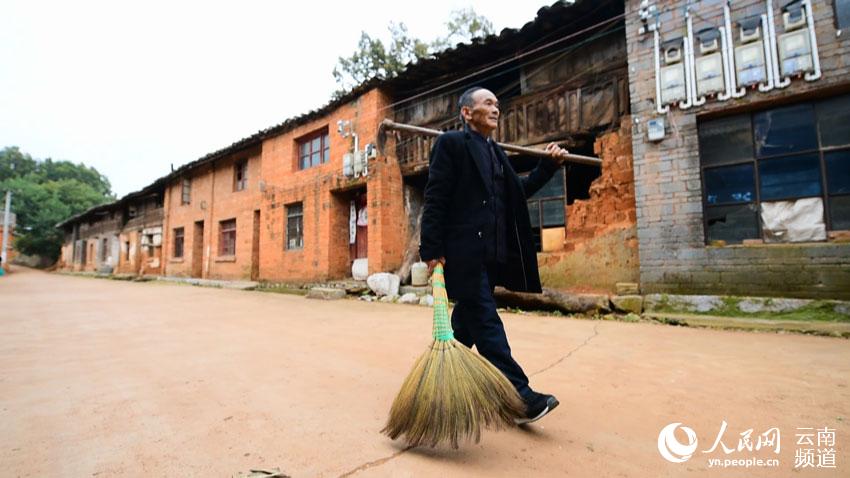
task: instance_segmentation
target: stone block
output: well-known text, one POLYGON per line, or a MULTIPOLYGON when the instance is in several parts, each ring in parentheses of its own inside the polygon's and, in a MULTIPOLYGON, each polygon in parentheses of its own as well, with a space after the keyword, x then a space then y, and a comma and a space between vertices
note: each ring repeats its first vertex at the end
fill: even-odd
POLYGON ((617 295, 634 295, 639 294, 639 284, 637 283, 625 282, 615 283, 616 291, 617 295))
POLYGON ((648 311, 669 311, 692 312, 710 312, 710 311, 723 308, 725 305, 724 301, 718 296, 701 295, 678 295, 656 294, 650 294, 645 297, 644 308, 648 311))
POLYGON ((410 304, 419 304, 419 297, 415 293, 409 292, 402 295, 398 300, 399 303, 410 304))
POLYGON ((639 295, 621 295, 619 296, 612 296, 611 299, 614 309, 620 312, 624 312, 638 314, 642 313, 643 305, 643 297, 639 295))
POLYGON ((343 289, 334 288, 316 287, 311 288, 306 296, 308 298, 314 299, 331 300, 336 300, 344 298, 347 295, 343 289))

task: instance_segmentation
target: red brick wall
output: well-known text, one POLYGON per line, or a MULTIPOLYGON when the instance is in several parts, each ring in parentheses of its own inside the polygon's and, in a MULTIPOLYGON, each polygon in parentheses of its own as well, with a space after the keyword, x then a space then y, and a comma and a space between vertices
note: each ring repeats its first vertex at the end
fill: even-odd
POLYGON ((259 209, 260 197, 261 172, 259 151, 255 149, 237 153, 191 172, 191 200, 189 204, 182 204, 182 179, 173 182, 166 188, 163 250, 165 255, 166 275, 179 276, 191 276, 194 257, 195 221, 204 221, 201 277, 216 279, 249 279, 251 270, 253 221, 253 210, 259 209), (232 256, 219 255, 220 222, 236 218, 236 254, 232 256), (244 190, 234 190, 235 163, 247 159, 247 184, 244 190), (182 258, 174 258, 174 228, 184 227, 184 254, 182 258))
POLYGON ((348 227, 351 191, 366 187, 369 219, 369 252, 370 272, 390 270, 399 265, 401 260, 404 217, 401 190, 401 176, 394 158, 380 157, 369 161, 369 178, 353 180, 342 177, 343 155, 352 150, 353 140, 339 135, 336 130, 337 120, 350 120, 359 136, 360 150, 368 143, 375 143, 379 122, 386 114, 387 99, 380 91, 372 90, 351 103, 341 106, 323 118, 312 121, 282 135, 264 141, 262 151, 262 175, 267 185, 262 198, 262 231, 260 241, 260 277, 265 280, 282 281, 319 280, 350 276, 349 238, 348 227), (330 162, 300 171, 297 164, 297 142, 299 138, 325 127, 330 131, 330 162), (304 248, 300 250, 285 250, 286 226, 286 204, 303 203, 304 248))
POLYGON ((584 292, 610 293, 615 291, 617 282, 637 282, 639 277, 638 246, 636 232, 636 212, 633 170, 631 119, 626 116, 621 122, 620 129, 599 135, 594 145, 594 152, 602 161, 601 175, 590 185, 590 199, 577 201, 567 207, 567 224, 564 250, 546 253, 538 253, 541 279, 545 287, 584 292))
POLYGON ((634 227, 636 223, 636 215, 634 181, 631 139, 631 119, 625 116, 619 130, 601 135, 594 144, 594 152, 602 161, 601 175, 589 187, 590 199, 574 201, 572 205, 567 206, 567 224, 566 239, 568 244, 584 239, 593 237, 612 227, 634 227))
MULTIPOLYGON (((303 281, 350 277, 349 204, 356 191, 366 190, 369 216, 368 253, 371 272, 396 270, 401 264, 408 221, 404 212, 401 174, 395 156, 380 156, 370 161, 368 178, 350 179, 343 176, 343 155, 352 150, 353 140, 338 135, 336 125, 338 120, 351 121, 362 151, 367 143, 376 143, 379 124, 389 111, 387 97, 377 90, 372 90, 326 115, 254 146, 198 168, 187 175, 191 180, 191 202, 182 205, 182 178, 176 178, 166 186, 161 213, 162 239, 160 266, 154 268, 141 244, 140 229, 151 226, 146 219, 127 224, 121 232, 117 273, 161 273, 172 276, 192 276, 195 259, 201 262, 201 277, 216 279, 250 279, 253 262, 254 211, 260 211, 259 254, 259 279, 272 281, 303 281), (298 170, 298 139, 321 129, 328 129, 330 145, 329 163, 302 170, 298 170), (303 249, 286 250, 286 206, 298 202, 303 204, 303 249), (228 257, 219 257, 220 221, 236 219, 236 255, 228 257), (234 163, 241 160, 248 160, 247 187, 240 191, 234 191, 234 163), (183 258, 174 258, 174 228, 184 228, 183 258), (204 222, 201 252, 195 254, 195 221, 204 222), (125 246, 129 242, 129 259, 125 246)), ((79 269, 95 271, 97 261, 90 253, 79 269)), ((70 244, 66 248, 66 265, 73 260, 70 244)))

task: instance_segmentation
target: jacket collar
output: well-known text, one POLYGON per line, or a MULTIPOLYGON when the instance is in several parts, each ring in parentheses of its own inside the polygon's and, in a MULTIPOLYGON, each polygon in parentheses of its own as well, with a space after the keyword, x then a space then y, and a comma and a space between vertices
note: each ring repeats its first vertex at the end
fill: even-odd
POLYGON ((468 125, 464 123, 464 131, 465 145, 468 153, 473 160, 486 189, 491 196, 494 193, 492 189, 492 179, 488 180, 484 172, 488 169, 481 163, 486 159, 480 157, 480 155, 476 154, 472 143, 476 139, 471 135, 476 134, 469 129, 468 125))

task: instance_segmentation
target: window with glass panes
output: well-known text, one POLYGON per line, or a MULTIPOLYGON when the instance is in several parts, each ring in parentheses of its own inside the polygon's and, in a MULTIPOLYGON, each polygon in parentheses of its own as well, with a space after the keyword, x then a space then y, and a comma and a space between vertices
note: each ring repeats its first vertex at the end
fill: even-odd
POLYGON ((231 219, 220 222, 219 247, 219 256, 235 256, 236 238, 236 219, 231 219))
POLYGON ((702 176, 706 241, 723 240, 729 243, 740 243, 746 239, 762 238, 761 205, 775 201, 792 201, 805 198, 819 198, 823 201, 824 221, 827 230, 850 230, 850 94, 827 99, 702 122, 699 126, 700 159, 702 176))
POLYGON ((299 202, 285 206, 287 216, 286 227, 286 249, 299 249, 303 248, 303 204, 299 202))
POLYGON ((184 227, 178 228, 173 228, 173 257, 176 259, 183 258, 184 254, 184 227))
POLYGON ((565 179, 565 168, 560 168, 546 184, 527 201, 531 225, 536 248, 538 252, 542 250, 542 229, 553 227, 565 227, 566 186, 565 179))
POLYGON ((191 179, 185 177, 182 181, 181 200, 181 204, 185 205, 190 204, 191 200, 191 179))
POLYGON ((299 165, 299 169, 305 169, 329 162, 329 150, 330 144, 328 130, 324 129, 299 140, 298 139, 299 165))

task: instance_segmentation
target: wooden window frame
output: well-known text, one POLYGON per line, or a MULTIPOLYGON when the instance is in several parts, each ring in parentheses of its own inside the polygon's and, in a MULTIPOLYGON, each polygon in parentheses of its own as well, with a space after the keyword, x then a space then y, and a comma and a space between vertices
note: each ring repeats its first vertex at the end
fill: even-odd
POLYGON ((235 218, 219 221, 219 230, 218 253, 218 257, 235 257, 236 253, 236 245, 237 223, 235 218))
POLYGON ((322 165, 330 162, 330 137, 328 127, 324 127, 320 129, 301 137, 296 140, 296 166, 298 170, 303 170, 322 165), (317 164, 311 164, 311 156, 317 152, 320 154, 320 162, 317 164), (318 150, 313 150, 313 141, 317 138, 321 138, 318 150), (304 146, 309 147, 305 155, 303 151, 304 146))
POLYGON ((185 247, 185 228, 183 227, 173 228, 173 246, 172 257, 176 259, 181 259, 184 257, 185 247))

